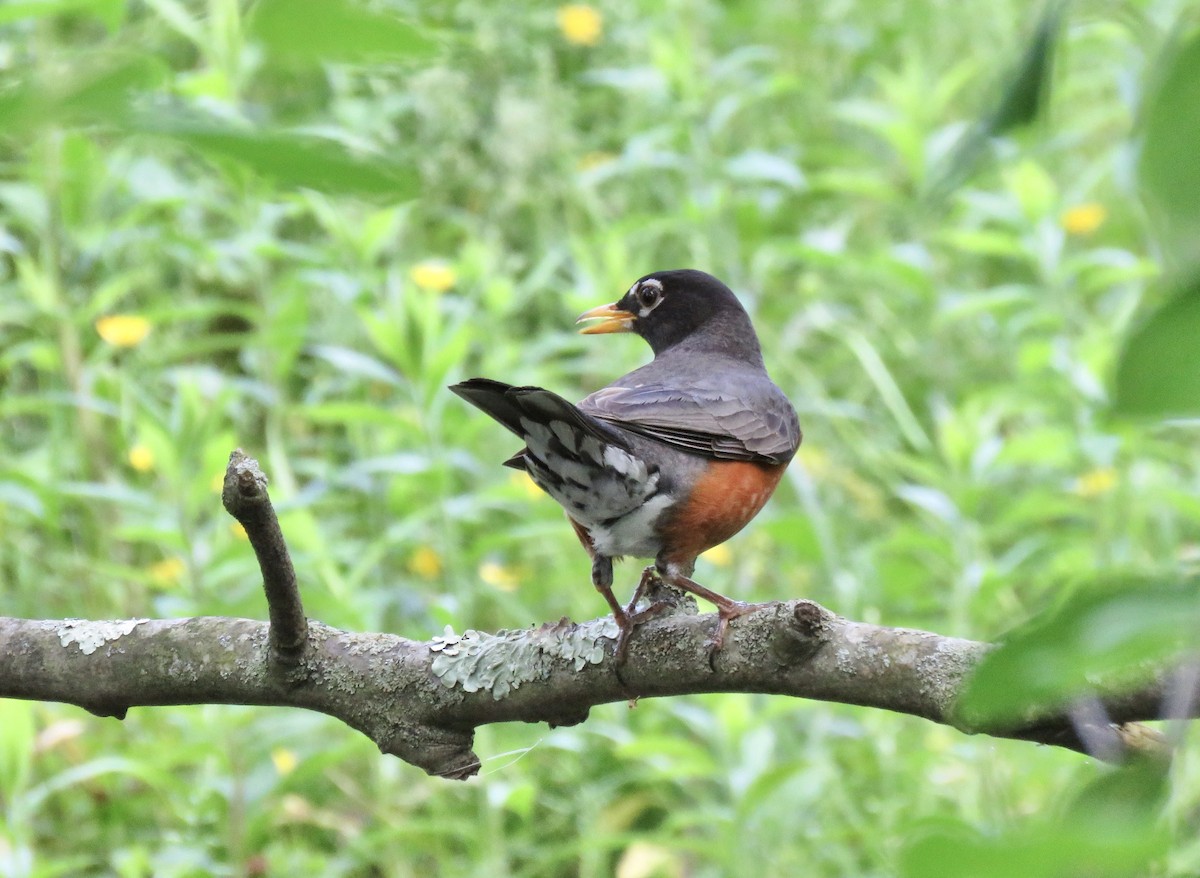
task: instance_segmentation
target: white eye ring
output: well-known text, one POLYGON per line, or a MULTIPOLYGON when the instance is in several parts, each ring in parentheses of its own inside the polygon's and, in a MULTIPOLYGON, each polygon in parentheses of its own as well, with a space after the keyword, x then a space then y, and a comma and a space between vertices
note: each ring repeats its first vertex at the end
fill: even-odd
POLYGON ((654 279, 649 279, 638 285, 635 294, 641 307, 638 316, 645 317, 656 307, 661 303, 663 290, 661 283, 654 279))

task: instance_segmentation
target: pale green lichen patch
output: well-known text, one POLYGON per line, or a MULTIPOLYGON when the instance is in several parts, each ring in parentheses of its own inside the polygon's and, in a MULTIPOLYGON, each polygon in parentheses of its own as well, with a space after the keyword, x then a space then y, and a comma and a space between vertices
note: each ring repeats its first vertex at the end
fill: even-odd
POLYGON ((530 630, 509 631, 503 630, 493 634, 469 630, 457 636, 448 625, 442 636, 433 639, 429 648, 437 654, 432 663, 432 671, 448 689, 460 684, 467 693, 488 689, 497 701, 525 682, 546 678, 557 660, 572 661, 576 672, 589 664, 599 664, 603 659, 609 644, 618 634, 617 624, 610 616, 576 625, 565 619, 530 630))
POLYGON ((83 654, 90 655, 102 646, 129 634, 139 625, 150 620, 138 619, 103 621, 95 621, 75 619, 68 619, 52 623, 62 646, 77 645, 83 654))

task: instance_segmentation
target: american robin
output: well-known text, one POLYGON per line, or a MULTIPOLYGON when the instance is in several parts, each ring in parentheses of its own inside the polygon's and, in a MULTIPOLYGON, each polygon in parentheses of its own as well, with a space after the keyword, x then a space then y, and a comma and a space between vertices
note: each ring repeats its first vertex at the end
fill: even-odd
POLYGON ((504 425, 526 444, 504 464, 524 471, 564 508, 592 562, 592 583, 608 602, 620 631, 615 655, 621 662, 632 627, 658 608, 637 612, 637 603, 656 578, 717 605, 719 619, 710 654, 721 648, 729 621, 759 608, 711 591, 690 579, 698 555, 735 535, 764 507, 801 443, 801 432, 794 408, 766 372, 757 336, 743 307, 725 284, 705 272, 688 269, 655 272, 639 279, 619 301, 584 312, 576 322, 596 321, 580 331, 585 334, 635 332, 649 343, 655 359, 573 405, 550 390, 476 378, 451 386, 451 390, 504 425), (645 570, 632 602, 623 607, 613 595, 613 560, 626 555, 655 558, 645 570))

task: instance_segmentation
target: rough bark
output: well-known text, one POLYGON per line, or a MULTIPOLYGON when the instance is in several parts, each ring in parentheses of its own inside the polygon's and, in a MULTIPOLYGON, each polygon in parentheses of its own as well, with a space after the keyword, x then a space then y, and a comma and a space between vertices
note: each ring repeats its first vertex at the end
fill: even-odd
MULTIPOLYGON (((380 748, 436 775, 465 779, 479 767, 471 746, 475 726, 493 722, 520 721, 568 725, 585 720, 592 705, 634 698, 709 692, 759 692, 883 708, 961 727, 953 712, 955 698, 987 644, 907 629, 888 628, 845 620, 806 600, 776 603, 733 624, 725 646, 710 667, 706 646, 716 615, 674 615, 646 623, 636 634, 620 678, 613 668, 609 619, 474 637, 483 648, 517 649, 536 659, 524 662, 528 677, 498 696, 496 685, 469 690, 468 674, 452 685, 433 667, 446 642, 418 642, 386 634, 355 634, 312 623, 297 673, 283 670, 270 658, 269 624, 253 620, 212 617, 175 620, 43 621, 0 618, 0 697, 68 702, 104 716, 123 717, 130 707, 209 703, 302 707, 333 715, 372 738, 380 748), (593 664, 590 652, 567 645, 573 641, 600 647, 601 660, 593 664)), ((1086 751, 1086 744, 1070 716, 1061 714, 1020 729, 966 729, 1086 751)), ((1162 686, 1103 702, 1112 724, 1156 717, 1162 705, 1162 686)), ((1135 750, 1156 749, 1160 740, 1143 728, 1113 726, 1109 727, 1135 750)))
POLYGON ((978 732, 1059 746, 1113 759, 1130 752, 1161 752, 1163 736, 1134 722, 1161 716, 1168 677, 1133 693, 1090 701, 1081 709, 1037 717, 1016 728, 969 727, 953 709, 968 677, 990 645, 916 630, 883 627, 846 620, 807 600, 773 603, 734 622, 721 650, 710 656, 708 644, 717 616, 696 614, 690 600, 638 628, 619 674, 612 656, 616 627, 610 617, 574 624, 565 620, 522 631, 450 634, 422 643, 391 635, 350 633, 305 620, 289 559, 257 464, 235 451, 226 478, 225 503, 246 528, 262 566, 271 622, 215 617, 168 620, 85 621, 0 618, 0 697, 72 703, 100 715, 122 718, 130 707, 209 703, 299 707, 330 714, 370 737, 383 750, 439 776, 462 779, 476 773, 480 763, 471 749, 474 728, 485 723, 519 721, 568 725, 584 721, 593 705, 622 700, 706 692, 757 692, 883 708, 978 732))

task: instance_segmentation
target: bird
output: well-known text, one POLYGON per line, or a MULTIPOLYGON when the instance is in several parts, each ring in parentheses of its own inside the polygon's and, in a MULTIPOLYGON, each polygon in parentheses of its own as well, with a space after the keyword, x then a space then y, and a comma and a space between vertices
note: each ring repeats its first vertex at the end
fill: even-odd
POLYGON ((738 533, 766 505, 803 438, 795 409, 766 371, 758 337, 744 308, 726 284, 696 268, 656 271, 639 278, 616 302, 590 309, 576 318, 584 335, 633 332, 649 343, 654 359, 574 404, 544 387, 512 385, 487 378, 471 378, 448 388, 518 436, 525 445, 503 464, 521 470, 561 505, 591 561, 591 583, 606 601, 619 628, 615 652, 619 668, 635 626, 664 607, 660 602, 638 612, 639 601, 658 580, 716 605, 717 627, 708 642, 710 662, 723 645, 730 621, 764 606, 732 599, 691 580, 698 555, 738 533), (613 562, 625 556, 650 559, 631 601, 622 607, 613 592, 613 562))

